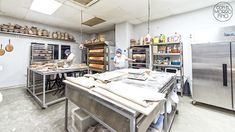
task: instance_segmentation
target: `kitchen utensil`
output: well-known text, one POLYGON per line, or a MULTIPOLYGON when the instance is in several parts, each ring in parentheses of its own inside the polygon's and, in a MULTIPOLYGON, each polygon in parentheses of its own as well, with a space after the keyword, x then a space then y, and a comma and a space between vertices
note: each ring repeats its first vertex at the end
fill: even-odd
POLYGON ((10 41, 10 40, 9 38, 9 43, 5 46, 5 50, 8 52, 12 52, 14 48, 10 41))
POLYGON ((3 56, 5 54, 5 50, 3 48, 2 50, 2 45, 1 43, 0 55, 1 56, 3 56))

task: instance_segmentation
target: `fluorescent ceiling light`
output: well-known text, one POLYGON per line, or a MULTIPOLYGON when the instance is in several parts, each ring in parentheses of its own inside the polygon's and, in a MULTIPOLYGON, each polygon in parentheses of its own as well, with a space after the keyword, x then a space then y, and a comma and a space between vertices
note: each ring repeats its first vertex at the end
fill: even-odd
POLYGON ((32 4, 30 8, 30 10, 31 10, 41 13, 50 15, 54 13, 62 4, 54 0, 33 0, 32 4))

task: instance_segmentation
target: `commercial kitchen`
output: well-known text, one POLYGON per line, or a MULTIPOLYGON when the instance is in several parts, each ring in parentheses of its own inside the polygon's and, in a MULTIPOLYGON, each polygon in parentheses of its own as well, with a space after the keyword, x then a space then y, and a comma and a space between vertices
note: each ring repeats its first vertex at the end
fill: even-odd
POLYGON ((67 0, 0 0, 0 132, 205 132, 209 131, 218 132, 235 132, 235 47, 235 18, 234 14, 235 0, 196 0, 67 0))

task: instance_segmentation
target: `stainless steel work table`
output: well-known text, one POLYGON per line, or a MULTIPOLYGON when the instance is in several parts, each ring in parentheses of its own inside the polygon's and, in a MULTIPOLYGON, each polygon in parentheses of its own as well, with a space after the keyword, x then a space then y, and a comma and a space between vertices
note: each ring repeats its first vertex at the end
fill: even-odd
POLYGON ((62 97, 49 102, 46 102, 46 94, 50 92, 54 91, 54 89, 50 90, 46 90, 46 76, 59 74, 66 73, 73 73, 82 71, 89 70, 88 67, 83 67, 79 68, 63 69, 59 69, 55 71, 41 71, 29 68, 27 68, 27 90, 34 98, 39 104, 42 108, 47 108, 48 106, 59 102, 65 100, 65 97, 62 97), (42 92, 38 93, 35 92, 35 85, 36 87, 35 80, 35 75, 37 74, 42 76, 42 92), (30 74, 32 74, 32 85, 30 82, 30 74), (39 98, 38 95, 42 95, 42 99, 39 98))
MULTIPOLYGON (((82 89, 84 88, 77 88, 82 86, 80 86, 66 80, 65 79, 66 86, 65 97, 66 95, 65 112, 65 130, 68 131, 68 100, 72 101, 75 104, 83 110, 85 111, 96 120, 110 130, 116 132, 145 132, 156 117, 156 116, 160 114, 163 109, 164 109, 166 118, 168 115, 166 111, 166 100, 159 101, 159 103, 149 115, 144 115, 119 103, 118 103, 99 94, 96 94, 82 89)), ((166 94, 167 99, 169 95, 176 85, 176 78, 172 76, 172 79, 159 90, 161 92, 166 94)), ((167 117, 164 121, 164 132, 168 132, 174 119, 168 120, 167 121, 167 117)))

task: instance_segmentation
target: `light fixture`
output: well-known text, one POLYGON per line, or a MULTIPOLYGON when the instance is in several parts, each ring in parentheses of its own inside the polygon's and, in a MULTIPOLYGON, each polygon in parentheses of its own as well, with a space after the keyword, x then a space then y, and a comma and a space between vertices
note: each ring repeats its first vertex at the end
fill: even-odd
POLYGON ((82 28, 83 18, 82 9, 81 11, 81 17, 80 24, 81 30, 80 28, 81 34, 80 32, 81 36, 81 41, 79 47, 81 49, 85 48, 84 47, 83 42, 82 44, 83 40, 83 32, 82 28))
POLYGON ((61 3, 54 0, 33 0, 32 4, 31 5, 30 10, 31 10, 41 13, 49 15, 53 14, 62 4, 61 3))
POLYGON ((148 32, 145 38, 145 42, 146 44, 150 44, 151 42, 150 28, 150 0, 148 0, 148 17, 147 28, 148 32))

